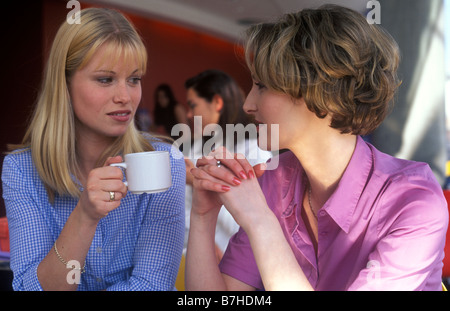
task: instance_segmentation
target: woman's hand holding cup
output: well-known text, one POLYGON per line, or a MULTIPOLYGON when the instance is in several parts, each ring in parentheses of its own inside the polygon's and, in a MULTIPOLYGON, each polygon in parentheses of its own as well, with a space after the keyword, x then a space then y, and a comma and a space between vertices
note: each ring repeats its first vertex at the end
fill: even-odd
POLYGON ((93 169, 88 175, 84 191, 82 192, 79 203, 85 215, 87 215, 90 220, 97 222, 102 218, 108 215, 108 213, 117 208, 120 204, 121 199, 125 197, 127 193, 127 188, 123 181, 123 174, 121 168, 110 166, 110 164, 122 162, 122 157, 116 156, 107 159, 103 167, 93 169))

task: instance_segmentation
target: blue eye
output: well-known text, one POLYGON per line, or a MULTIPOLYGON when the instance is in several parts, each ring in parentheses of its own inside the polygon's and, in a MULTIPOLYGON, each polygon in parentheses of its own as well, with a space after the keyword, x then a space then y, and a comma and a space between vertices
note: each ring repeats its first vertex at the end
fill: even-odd
POLYGON ((99 78, 96 80, 102 84, 107 84, 112 82, 112 78, 110 77, 101 77, 103 78, 99 78))
POLYGON ((140 83, 141 79, 140 77, 132 77, 134 78, 130 78, 130 81, 131 83, 136 85, 140 83))

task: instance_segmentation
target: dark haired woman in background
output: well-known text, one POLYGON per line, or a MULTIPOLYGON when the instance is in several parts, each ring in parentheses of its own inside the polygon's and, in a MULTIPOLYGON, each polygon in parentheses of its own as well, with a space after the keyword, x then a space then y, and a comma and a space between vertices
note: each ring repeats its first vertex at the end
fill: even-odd
POLYGON ((155 131, 160 134, 172 137, 171 132, 173 126, 179 123, 187 124, 186 112, 185 108, 180 104, 177 101, 170 86, 167 84, 160 84, 156 89, 154 93, 154 101, 155 105, 154 112, 154 124, 156 127, 155 131))

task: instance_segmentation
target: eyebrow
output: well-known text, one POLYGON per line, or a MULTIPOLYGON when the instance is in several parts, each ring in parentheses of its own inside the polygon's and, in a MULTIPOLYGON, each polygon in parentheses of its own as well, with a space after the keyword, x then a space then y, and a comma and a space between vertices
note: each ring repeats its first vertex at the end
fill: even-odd
MULTIPOLYGON (((105 70, 102 69, 94 71, 95 73, 99 72, 108 73, 115 75, 116 75, 116 72, 109 70, 105 70)), ((134 70, 131 74, 132 75, 138 72, 140 70, 138 69, 134 70)))

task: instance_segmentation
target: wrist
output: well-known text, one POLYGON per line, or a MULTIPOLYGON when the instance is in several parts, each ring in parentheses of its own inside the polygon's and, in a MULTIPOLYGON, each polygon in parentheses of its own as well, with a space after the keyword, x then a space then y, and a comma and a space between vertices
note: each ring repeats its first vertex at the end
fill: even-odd
POLYGON ((88 213, 87 213, 85 208, 83 208, 82 204, 83 203, 79 202, 78 203, 73 211, 71 215, 73 220, 73 221, 77 222, 77 226, 88 232, 93 230, 94 232, 100 220, 94 217, 93 217, 88 213))
POLYGON ((199 225, 206 224, 216 223, 220 209, 221 208, 217 209, 210 210, 206 212, 200 212, 193 208, 192 207, 190 217, 191 223, 194 222, 199 225))
POLYGON ((258 237, 263 236, 268 233, 273 232, 274 229, 280 227, 279 221, 275 215, 269 207, 265 206, 264 208, 260 209, 257 214, 245 218, 249 221, 241 223, 241 226, 250 238, 252 236, 258 237))

